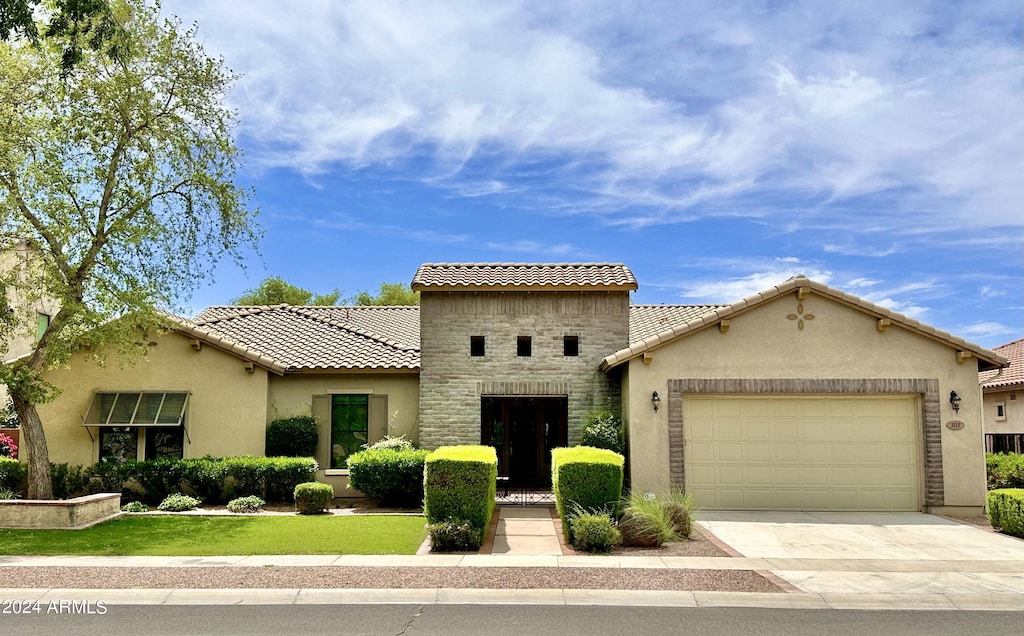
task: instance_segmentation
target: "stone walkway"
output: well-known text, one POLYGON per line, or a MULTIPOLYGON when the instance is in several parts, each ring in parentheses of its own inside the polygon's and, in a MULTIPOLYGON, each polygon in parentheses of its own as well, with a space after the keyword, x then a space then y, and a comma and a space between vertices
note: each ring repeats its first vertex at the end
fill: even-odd
POLYGON ((546 506, 518 507, 501 506, 495 509, 497 521, 493 529, 493 540, 489 537, 491 548, 489 554, 496 555, 562 556, 563 551, 560 539, 560 526, 553 508, 546 506))

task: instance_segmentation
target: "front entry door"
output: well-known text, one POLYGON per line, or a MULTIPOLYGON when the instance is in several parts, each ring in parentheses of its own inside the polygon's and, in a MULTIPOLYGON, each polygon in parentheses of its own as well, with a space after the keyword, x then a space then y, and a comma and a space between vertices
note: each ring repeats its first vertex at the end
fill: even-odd
POLYGON ((498 458, 498 476, 508 477, 512 485, 529 487, 550 486, 550 449, 567 445, 567 397, 540 397, 482 396, 481 401, 481 443, 495 447, 498 458))

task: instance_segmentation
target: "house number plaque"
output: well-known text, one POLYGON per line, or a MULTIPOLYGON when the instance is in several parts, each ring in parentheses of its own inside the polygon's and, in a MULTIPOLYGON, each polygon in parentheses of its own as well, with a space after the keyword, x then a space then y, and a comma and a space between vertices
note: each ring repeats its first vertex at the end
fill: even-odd
POLYGON ((950 421, 946 423, 946 427, 951 430, 962 430, 965 426, 964 422, 955 420, 954 421, 950 421))

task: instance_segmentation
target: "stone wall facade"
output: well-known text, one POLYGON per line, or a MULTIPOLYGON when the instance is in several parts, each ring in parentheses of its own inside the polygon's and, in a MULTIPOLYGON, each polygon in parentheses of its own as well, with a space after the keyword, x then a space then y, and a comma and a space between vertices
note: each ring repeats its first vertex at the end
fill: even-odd
POLYGON ((603 357, 628 345, 629 292, 551 291, 535 290, 527 292, 473 291, 459 292, 421 292, 421 363, 419 408, 420 442, 425 449, 447 444, 480 444, 481 395, 568 396, 568 443, 578 444, 584 416, 595 407, 618 407, 621 396, 617 373, 609 376, 597 370, 603 357), (563 355, 564 336, 578 336, 580 355, 573 357, 563 355), (471 356, 471 336, 484 336, 485 356, 471 356), (517 337, 531 336, 531 356, 518 356, 517 337))

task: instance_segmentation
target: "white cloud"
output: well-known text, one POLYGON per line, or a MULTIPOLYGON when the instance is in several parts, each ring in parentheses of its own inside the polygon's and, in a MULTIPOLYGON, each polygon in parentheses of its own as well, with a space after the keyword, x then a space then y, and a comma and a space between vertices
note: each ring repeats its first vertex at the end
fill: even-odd
MULTIPOLYGON (((199 21, 208 46, 244 75, 231 99, 240 111, 249 159, 267 167, 289 167, 308 172, 365 169, 411 171, 415 177, 468 197, 491 195, 524 197, 528 205, 600 213, 605 221, 638 227, 718 215, 771 215, 781 223, 827 222, 850 228, 887 224, 896 213, 904 223, 935 231, 1022 225, 1024 118, 1019 117, 1021 52, 1016 10, 975 5, 947 16, 946 6, 875 2, 836 6, 831 3, 697 3, 683 10, 670 3, 638 12, 605 2, 547 7, 517 2, 402 3, 377 1, 283 3, 257 0, 243 4, 168 0, 165 9, 199 21), (780 193, 814 199, 816 203, 784 217, 771 203, 780 193), (511 176, 522 172, 541 176, 513 184, 511 176)), ((895 248, 829 243, 836 253, 881 256, 895 248)))
POLYGON ((564 258, 569 257, 578 258, 585 257, 585 253, 577 247, 568 243, 550 244, 529 240, 522 240, 509 243, 490 242, 486 243, 486 249, 502 252, 535 254, 542 260, 556 258, 564 258))
POLYGON ((1019 334, 1019 331, 1002 324, 994 322, 978 322, 967 325, 958 328, 957 333, 962 336, 968 338, 976 338, 980 339, 1019 334))
POLYGON ((773 287, 801 273, 813 280, 827 284, 833 275, 829 272, 816 269, 796 268, 786 268, 780 265, 778 268, 752 273, 742 276, 711 280, 706 280, 690 284, 682 284, 679 296, 686 299, 709 303, 731 303, 773 287))

